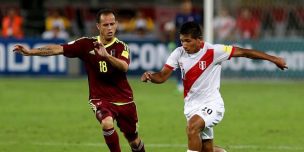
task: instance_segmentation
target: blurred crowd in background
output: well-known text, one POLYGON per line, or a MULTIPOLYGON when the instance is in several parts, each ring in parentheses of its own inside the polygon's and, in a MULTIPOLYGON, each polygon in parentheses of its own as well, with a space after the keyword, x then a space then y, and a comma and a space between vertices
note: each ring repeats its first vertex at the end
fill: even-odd
MULTIPOLYGON (((87 5, 64 5, 62 6, 50 5, 44 1, 32 1, 36 4, 26 4, 31 2, 22 1, 18 2, 1 2, 0 8, 1 34, 1 38, 12 38, 21 39, 27 37, 49 39, 55 39, 57 38, 69 40, 83 36, 93 36, 97 34, 95 16, 97 12, 103 5, 99 7, 87 5)), ((227 5, 216 5, 214 19, 214 33, 215 40, 232 40, 247 39, 251 40, 271 38, 269 39, 304 38, 304 5, 300 0, 295 3, 290 3, 290 1, 278 1, 270 5, 258 5, 248 3, 231 6, 227 5)), ((178 29, 179 23, 184 17, 193 17, 193 20, 199 22, 203 26, 204 19, 203 0, 195 2, 187 0, 180 0, 169 6, 155 5, 151 6, 140 3, 141 5, 134 4, 133 7, 118 7, 119 4, 115 5, 114 9, 117 13, 119 23, 118 32, 118 37, 135 40, 148 39, 166 41, 176 41, 176 33, 178 29)), ((225 2, 221 1, 221 4, 225 2)))

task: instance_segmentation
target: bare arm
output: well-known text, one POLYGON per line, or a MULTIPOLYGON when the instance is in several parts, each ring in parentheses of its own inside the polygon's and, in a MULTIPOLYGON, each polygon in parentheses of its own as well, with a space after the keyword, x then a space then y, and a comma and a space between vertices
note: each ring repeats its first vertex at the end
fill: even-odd
POLYGON ((108 55, 107 61, 108 61, 115 67, 125 72, 127 72, 128 68, 128 64, 123 60, 116 58, 110 55, 109 57, 108 55))
POLYGON ((233 54, 232 53, 232 57, 244 57, 248 58, 255 59, 267 60, 275 64, 276 64, 276 66, 282 70, 283 70, 288 68, 284 59, 280 57, 270 55, 260 51, 255 50, 247 49, 236 47, 235 46, 235 50, 233 54))
POLYGON ((169 78, 172 73, 172 70, 164 66, 162 70, 159 72, 154 73, 152 72, 145 72, 141 77, 141 81, 145 82, 150 81, 153 83, 155 83, 159 84, 164 82, 169 78))
POLYGON ((95 47, 95 52, 102 57, 106 58, 107 61, 110 62, 111 65, 123 71, 123 72, 127 72, 128 68, 128 64, 124 61, 115 57, 114 57, 107 52, 103 44, 101 43, 96 43, 94 44, 99 46, 96 49, 95 47))
POLYGON ((23 54, 25 56, 47 56, 58 55, 63 54, 63 47, 61 45, 57 45, 53 44, 51 45, 47 45, 42 47, 30 49, 28 49, 21 45, 15 45, 13 51, 16 52, 23 54))

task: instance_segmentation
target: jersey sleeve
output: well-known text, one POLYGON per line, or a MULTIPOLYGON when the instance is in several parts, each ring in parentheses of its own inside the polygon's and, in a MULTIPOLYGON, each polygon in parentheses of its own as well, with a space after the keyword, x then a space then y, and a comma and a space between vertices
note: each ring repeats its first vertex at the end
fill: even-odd
POLYGON ((75 40, 70 42, 66 44, 62 44, 64 53, 63 54, 64 56, 72 58, 76 57, 80 57, 82 53, 83 49, 82 48, 82 44, 84 40, 82 37, 81 39, 75 40))
POLYGON ((214 45, 214 58, 215 62, 219 63, 220 62, 224 62, 222 61, 228 60, 230 59, 235 49, 235 47, 230 45, 227 45, 218 44, 214 45))
POLYGON ((118 53, 118 58, 124 61, 129 65, 130 63, 130 52, 129 47, 125 44, 123 43, 121 46, 121 50, 119 54, 118 53))
POLYGON ((167 60, 165 66, 166 67, 167 67, 172 70, 176 70, 177 69, 179 65, 178 66, 178 61, 181 55, 181 50, 178 48, 176 48, 170 55, 167 60))

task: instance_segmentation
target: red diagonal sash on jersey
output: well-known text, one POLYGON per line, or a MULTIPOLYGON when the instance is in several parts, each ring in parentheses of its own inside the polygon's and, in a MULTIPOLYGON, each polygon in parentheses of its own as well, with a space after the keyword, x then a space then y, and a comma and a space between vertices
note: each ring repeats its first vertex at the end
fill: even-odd
POLYGON ((203 57, 185 74, 185 77, 183 81, 184 87, 184 97, 186 97, 190 89, 194 83, 205 70, 212 62, 213 61, 214 51, 213 49, 208 49, 203 57), (200 64, 201 64, 204 63, 204 68, 202 68, 200 64))

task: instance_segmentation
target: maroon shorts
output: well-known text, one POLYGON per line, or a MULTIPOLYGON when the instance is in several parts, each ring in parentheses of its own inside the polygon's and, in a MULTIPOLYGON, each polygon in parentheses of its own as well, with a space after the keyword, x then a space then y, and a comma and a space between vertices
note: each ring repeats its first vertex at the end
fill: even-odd
POLYGON ((137 126, 138 120, 136 106, 134 102, 129 103, 124 105, 116 105, 112 103, 106 102, 104 102, 100 100, 92 100, 90 103, 94 112, 95 112, 97 120, 101 123, 102 120, 107 117, 110 116, 117 122, 117 125, 124 134, 132 134, 137 133, 137 126))

